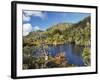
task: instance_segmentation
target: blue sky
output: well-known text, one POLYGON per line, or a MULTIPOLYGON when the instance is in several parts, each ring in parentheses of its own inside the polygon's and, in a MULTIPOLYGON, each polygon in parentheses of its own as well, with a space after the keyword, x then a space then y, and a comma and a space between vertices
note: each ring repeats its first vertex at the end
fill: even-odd
POLYGON ((90 16, 90 14, 88 13, 82 13, 68 12, 57 12, 43 11, 23 11, 23 26, 25 26, 24 28, 28 29, 29 30, 25 30, 27 33, 28 34, 28 31, 31 31, 31 29, 25 28, 28 27, 24 24, 28 24, 29 27, 32 28, 33 31, 41 29, 39 30, 45 30, 53 25, 60 23, 76 23, 88 16, 90 16))

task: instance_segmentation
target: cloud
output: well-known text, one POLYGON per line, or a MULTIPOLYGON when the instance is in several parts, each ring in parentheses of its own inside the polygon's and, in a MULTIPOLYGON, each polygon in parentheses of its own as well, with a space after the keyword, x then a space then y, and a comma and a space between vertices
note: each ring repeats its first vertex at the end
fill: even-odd
POLYGON ((23 36, 27 36, 33 29, 31 24, 27 23, 25 24, 23 24, 23 36))
POLYGON ((36 26, 32 29, 34 29, 34 31, 40 30, 39 26, 36 26))
POLYGON ((41 11, 24 11, 23 16, 23 20, 26 21, 30 21, 31 17, 31 16, 38 17, 42 19, 44 19, 46 16, 46 14, 41 11))
POLYGON ((43 16, 43 13, 40 11, 24 11, 24 13, 28 16, 32 16, 30 15, 41 17, 43 16))
POLYGON ((27 16, 24 14, 23 15, 23 21, 30 21, 31 17, 27 16))

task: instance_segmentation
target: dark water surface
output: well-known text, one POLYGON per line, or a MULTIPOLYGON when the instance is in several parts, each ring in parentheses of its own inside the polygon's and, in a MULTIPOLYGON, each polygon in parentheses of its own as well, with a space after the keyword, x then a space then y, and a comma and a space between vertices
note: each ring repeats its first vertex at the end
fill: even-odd
MULTIPOLYGON (((64 53, 67 61, 68 61, 69 64, 73 64, 79 66, 84 66, 83 60, 82 57, 82 52, 84 47, 73 45, 75 44, 65 44, 61 45, 56 45, 58 46, 51 45, 47 46, 49 47, 48 50, 47 50, 49 55, 53 56, 53 57, 57 55, 57 54, 64 53)), ((37 48, 36 54, 41 54, 41 51, 38 49, 37 48)))

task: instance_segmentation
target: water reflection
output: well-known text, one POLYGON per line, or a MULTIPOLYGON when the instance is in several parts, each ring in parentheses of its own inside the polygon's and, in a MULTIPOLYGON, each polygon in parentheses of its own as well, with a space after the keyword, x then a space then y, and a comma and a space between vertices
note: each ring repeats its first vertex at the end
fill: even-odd
MULTIPOLYGON (((62 53, 64 53, 67 61, 68 61, 69 64, 73 64, 79 66, 84 66, 83 60, 82 57, 82 52, 84 47, 73 45, 75 44, 64 44, 62 45, 58 45, 56 46, 52 45, 48 45, 48 49, 46 50, 48 53, 48 55, 52 55, 50 56, 54 57, 59 54, 62 53)), ((41 53, 41 48, 37 48, 39 49, 36 49, 35 55, 40 56, 41 56, 42 52, 41 53)), ((33 48, 35 48, 34 46, 33 48)))

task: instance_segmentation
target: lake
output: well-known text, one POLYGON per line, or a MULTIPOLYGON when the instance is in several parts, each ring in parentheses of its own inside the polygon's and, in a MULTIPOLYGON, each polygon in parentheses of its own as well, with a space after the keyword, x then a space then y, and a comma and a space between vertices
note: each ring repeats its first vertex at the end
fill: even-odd
MULTIPOLYGON (((56 46, 52 45, 48 45, 48 48, 46 50, 50 56, 51 55, 53 57, 57 55, 57 54, 64 53, 67 61, 68 61, 69 64, 73 64, 79 66, 84 66, 84 63, 82 57, 82 52, 84 47, 73 45, 75 44, 61 44, 63 45, 58 45, 56 46)), ((40 56, 42 52, 41 51, 42 48, 38 48, 36 51, 35 55, 39 56, 39 54, 40 56)), ((35 48, 34 46, 33 48, 35 48)))

